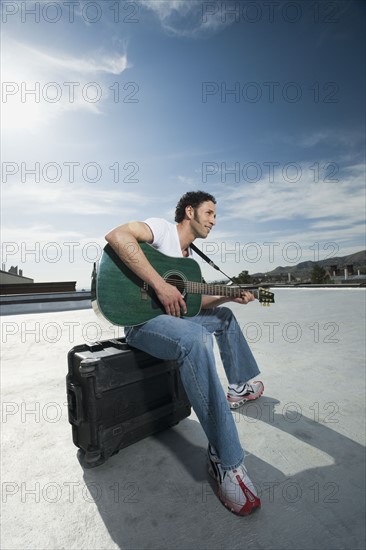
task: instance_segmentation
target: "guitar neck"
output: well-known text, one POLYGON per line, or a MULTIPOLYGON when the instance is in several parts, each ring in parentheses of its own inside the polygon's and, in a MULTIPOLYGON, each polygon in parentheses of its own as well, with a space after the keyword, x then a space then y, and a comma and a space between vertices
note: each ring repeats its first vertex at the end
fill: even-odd
POLYGON ((231 286, 219 284, 210 284, 188 281, 184 284, 188 293, 195 294, 217 296, 221 296, 231 298, 235 298, 240 297, 243 291, 247 291, 253 293, 256 298, 258 298, 258 287, 246 286, 231 286))

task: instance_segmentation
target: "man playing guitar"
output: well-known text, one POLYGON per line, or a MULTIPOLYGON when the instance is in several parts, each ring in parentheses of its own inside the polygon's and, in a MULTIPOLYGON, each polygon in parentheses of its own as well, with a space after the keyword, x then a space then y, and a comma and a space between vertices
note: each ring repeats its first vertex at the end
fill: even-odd
POLYGON ((176 360, 180 365, 180 372, 182 381, 193 408, 208 438, 208 462, 209 472, 217 482, 219 499, 233 512, 245 516, 260 507, 260 500, 244 466, 244 453, 230 409, 237 408, 247 401, 256 399, 262 395, 264 387, 261 381, 249 382, 260 373, 257 364, 231 309, 222 305, 227 302, 246 304, 255 300, 254 295, 244 290, 237 297, 217 296, 203 296, 199 314, 188 319, 186 302, 179 289, 165 280, 147 259, 138 243, 149 243, 155 248, 168 256, 183 257, 193 256, 189 245, 197 238, 207 238, 216 223, 216 199, 211 195, 201 191, 186 193, 177 204, 174 224, 160 218, 149 218, 143 222, 135 221, 118 226, 106 235, 106 240, 126 266, 154 291, 162 307, 162 312, 140 325, 125 327, 127 343, 163 360, 176 360), (226 396, 217 373, 213 348, 213 334, 216 339, 229 385, 226 396))

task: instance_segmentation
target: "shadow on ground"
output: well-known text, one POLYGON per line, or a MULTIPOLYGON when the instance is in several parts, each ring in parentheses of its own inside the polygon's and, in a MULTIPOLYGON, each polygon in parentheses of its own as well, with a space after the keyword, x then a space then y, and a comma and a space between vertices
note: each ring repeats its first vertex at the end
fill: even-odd
MULTIPOLYGON (((218 549, 233 548, 290 550, 339 549, 360 549, 365 547, 364 517, 365 507, 364 494, 365 480, 363 447, 328 426, 296 414, 285 416, 276 412, 277 400, 266 397, 258 401, 255 408, 245 406, 235 413, 250 422, 257 421, 257 437, 261 438, 261 423, 265 423, 272 431, 267 445, 284 445, 280 434, 290 434, 289 442, 299 440, 327 455, 329 465, 302 470, 294 475, 286 476, 272 464, 253 454, 247 455, 246 466, 261 495, 262 509, 247 518, 238 517, 227 511, 214 494, 215 488, 207 473, 206 464, 206 438, 198 422, 187 418, 177 426, 125 449, 98 468, 84 470, 84 480, 98 507, 99 512, 112 538, 121 549, 218 549)), ((283 447, 280 451, 284 457, 291 447, 283 447)))

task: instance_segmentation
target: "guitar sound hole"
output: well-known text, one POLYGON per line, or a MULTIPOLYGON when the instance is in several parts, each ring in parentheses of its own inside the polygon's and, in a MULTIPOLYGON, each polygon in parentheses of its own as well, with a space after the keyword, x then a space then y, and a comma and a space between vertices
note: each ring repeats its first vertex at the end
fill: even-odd
POLYGON ((168 283, 174 286, 180 291, 183 296, 185 296, 186 292, 185 293, 184 281, 182 277, 176 274, 172 275, 170 275, 165 279, 167 283, 168 283))
MULTIPOLYGON (((165 278, 165 281, 170 284, 176 287, 181 293, 184 299, 186 298, 186 292, 184 286, 184 280, 181 276, 174 274, 165 278)), ((164 308, 160 302, 156 297, 154 292, 154 296, 151 299, 152 310, 158 309, 161 309, 163 313, 164 312, 164 308)))

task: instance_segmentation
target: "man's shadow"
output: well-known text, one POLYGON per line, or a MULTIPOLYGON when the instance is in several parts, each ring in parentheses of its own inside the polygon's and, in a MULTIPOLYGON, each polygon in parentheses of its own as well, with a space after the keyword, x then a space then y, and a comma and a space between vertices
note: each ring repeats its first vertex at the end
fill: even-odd
POLYGON ((119 547, 124 549, 165 548, 230 548, 310 549, 346 548, 354 550, 364 548, 365 539, 364 528, 364 447, 333 429, 334 424, 325 424, 288 411, 286 415, 276 412, 279 401, 269 397, 263 397, 257 401, 234 412, 237 421, 257 423, 256 437, 261 438, 261 423, 265 423, 268 441, 261 442, 286 457, 291 447, 284 447, 283 436, 286 432, 290 437, 286 445, 291 445, 292 437, 325 453, 331 465, 308 468, 289 476, 273 465, 252 454, 247 455, 245 464, 261 496, 262 509, 247 518, 242 518, 228 512, 215 496, 215 485, 207 474, 206 459, 207 440, 199 422, 186 418, 179 425, 124 449, 101 466, 91 469, 84 469, 84 479, 111 537, 119 547))

